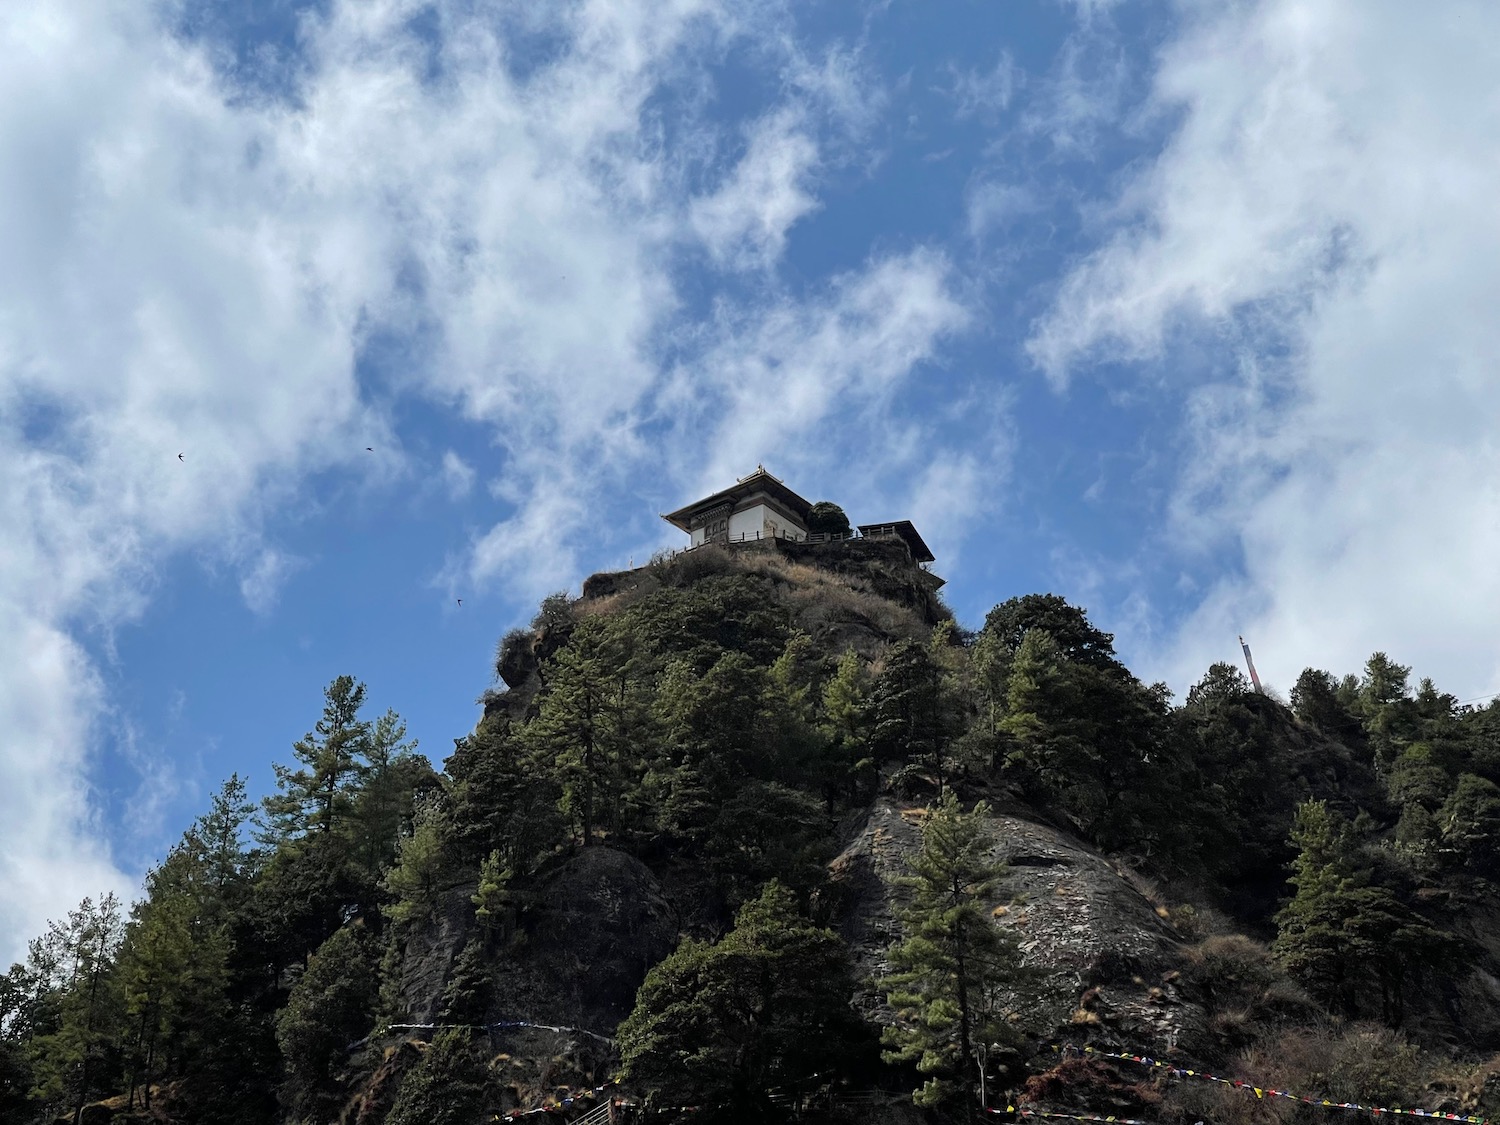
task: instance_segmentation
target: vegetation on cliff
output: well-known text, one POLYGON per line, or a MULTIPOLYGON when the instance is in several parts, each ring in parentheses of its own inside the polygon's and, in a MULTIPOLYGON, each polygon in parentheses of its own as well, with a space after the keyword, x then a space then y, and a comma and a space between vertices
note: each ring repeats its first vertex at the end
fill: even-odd
MULTIPOLYGON (((1072 1023, 1049 1023, 1003 909, 985 906, 1002 880, 986 800, 1112 856, 1137 886, 1153 880, 1180 962, 1156 984, 1129 967, 1148 1003, 1191 1002, 1204 1014, 1190 1064, 1250 1068, 1358 1096, 1485 1105, 1483 1055, 1500 1049, 1500 999, 1482 991, 1500 963, 1500 900, 1492 880, 1500 852, 1500 707, 1467 708, 1380 653, 1356 676, 1304 671, 1286 704, 1256 692, 1232 665, 1213 665, 1180 703, 1132 675, 1084 611, 1051 594, 1009 598, 972 633, 952 620, 909 560, 859 541, 737 552, 708 548, 588 583, 585 598, 549 597, 531 627, 503 638, 483 717, 436 772, 392 712, 367 720, 364 687, 347 675, 327 686, 324 713, 276 771, 277 791, 256 810, 233 777, 149 878, 139 903, 87 899, 0 979, 0 1119, 22 1122, 74 1117, 211 1122, 477 1121, 611 1073, 650 1108, 700 1107, 699 1119, 768 1120, 849 1084, 917 1093, 929 1113, 963 1115, 979 1081, 1098 1107, 1233 1118, 1238 1110, 1089 1061, 1058 1066, 1034 1049, 1058 1035, 1116 1037, 1097 981, 1065 999, 1072 1023), (924 823, 879 984, 863 979, 841 935, 849 905, 828 867, 877 798, 898 800, 924 823), (501 1049, 494 1037, 530 1023, 555 1046, 501 1049), (850 1000, 873 987, 888 1003, 856 1009, 850 1000), (1356 1068, 1357 1043, 1385 1069, 1356 1068)), ((1165 1056, 1177 1041, 1137 1044, 1165 1056)))

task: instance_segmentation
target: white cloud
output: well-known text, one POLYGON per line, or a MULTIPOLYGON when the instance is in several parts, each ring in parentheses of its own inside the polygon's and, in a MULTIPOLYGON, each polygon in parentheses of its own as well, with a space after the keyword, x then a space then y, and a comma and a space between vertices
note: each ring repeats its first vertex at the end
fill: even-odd
POLYGON ((987 71, 955 69, 949 93, 957 103, 956 112, 960 118, 974 116, 986 120, 992 120, 1009 107, 1016 89, 1023 78, 1009 50, 1002 50, 994 67, 987 71))
POLYGON ((475 477, 475 470, 456 453, 451 449, 445 451, 442 460, 442 474, 450 497, 456 500, 466 497, 472 489, 475 477))
POLYGON ((821 299, 780 302, 745 322, 726 316, 714 329, 721 340, 704 356, 696 410, 679 405, 684 434, 681 449, 696 449, 685 440, 692 433, 711 433, 711 456, 703 464, 700 483, 733 480, 764 459, 791 465, 815 463, 852 439, 881 425, 892 399, 916 366, 932 358, 942 339, 969 324, 970 313, 953 294, 948 259, 927 249, 874 260, 861 270, 835 279, 821 299))
POLYGON ((966 193, 965 206, 969 236, 978 241, 1041 209, 1041 203, 1034 191, 1026 186, 992 180, 985 180, 977 183, 966 193))
POLYGON ((1046 137, 1058 154, 1071 157, 1091 157, 1104 128, 1114 125, 1121 117, 1129 76, 1128 63, 1102 15, 1107 15, 1109 4, 1083 2, 1077 5, 1080 25, 1065 42, 1048 75, 1032 83, 1032 95, 1020 120, 1024 130, 1046 137))
POLYGON ((279 550, 267 547, 262 549, 240 581, 241 595, 250 611, 261 616, 267 616, 274 609, 281 590, 288 576, 303 565, 302 560, 294 558, 279 550))
POLYGON ((1188 349, 1217 358, 1219 374, 1204 385, 1201 366, 1166 378, 1187 385, 1191 467, 1174 507, 1180 547, 1237 546, 1245 567, 1212 586, 1161 661, 1179 684, 1198 677, 1208 661, 1231 653, 1236 632, 1251 638, 1263 676, 1287 688, 1305 664, 1354 671, 1378 648, 1463 696, 1500 688, 1500 450, 1492 426, 1500 410, 1500 217, 1500 112, 1493 92, 1500 11, 1484 3, 1451 3, 1416 13, 1397 4, 1265 0, 1194 16, 1161 56, 1154 94, 1159 111, 1181 117, 1164 151, 1123 193, 1120 232, 1073 271, 1031 339, 1032 356, 1059 383, 1090 358, 1120 359, 1172 369, 1188 349))
POLYGON ((726 181, 711 195, 694 201, 691 208, 691 224, 716 260, 731 260, 748 267, 767 266, 781 257, 789 228, 817 206, 808 184, 818 162, 818 147, 804 129, 800 113, 785 108, 755 123, 750 131, 746 152, 726 181))
MULTIPOLYGON (((84 781, 107 705, 72 631, 127 622, 142 612, 159 562, 189 547, 224 552, 251 607, 268 612, 289 561, 260 536, 265 514, 294 504, 309 472, 369 472, 369 435, 389 429, 356 380, 357 360, 374 335, 422 331, 421 353, 373 397, 421 395, 493 430, 507 514, 443 572, 452 586, 516 577, 518 589, 551 589, 572 572, 579 538, 598 529, 587 498, 661 455, 642 433, 674 410, 702 419, 702 403, 736 403, 738 377, 757 378, 767 414, 726 426, 715 465, 794 445, 830 422, 841 395, 874 412, 966 317, 950 293, 946 263, 926 250, 880 256, 803 307, 769 281, 703 326, 682 325, 675 276, 685 245, 706 236, 728 264, 774 265, 791 226, 817 204, 811 180, 827 149, 849 144, 874 107, 855 55, 834 50, 812 63, 787 41, 778 11, 699 0, 587 0, 534 15, 466 3, 439 3, 439 41, 421 42, 408 25, 416 0, 336 1, 305 23, 287 100, 227 85, 203 48, 173 39, 156 23, 153 4, 12 0, 0 16, 0 454, 0 730, 0 955, 84 894, 129 883, 102 845, 84 781), (747 153, 714 196, 691 208, 682 187, 704 152, 721 151, 737 122, 665 149, 651 98, 668 83, 702 83, 694 67, 748 35, 784 67, 784 99, 750 126, 747 153), (505 19, 542 21, 561 48, 521 76, 506 40, 505 19), (664 335, 681 343, 667 372, 659 353, 664 335)), ((706 448, 672 455, 678 479, 695 475, 706 448)), ((470 476, 456 457, 443 465, 451 486, 470 476)))

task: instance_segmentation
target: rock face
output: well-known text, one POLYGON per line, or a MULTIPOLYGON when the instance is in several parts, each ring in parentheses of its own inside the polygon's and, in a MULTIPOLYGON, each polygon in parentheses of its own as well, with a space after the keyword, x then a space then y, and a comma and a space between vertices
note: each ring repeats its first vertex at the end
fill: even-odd
MULTIPOLYGON (((633 1006, 635 994, 647 971, 675 948, 679 929, 677 915, 654 875, 641 861, 614 849, 598 846, 581 850, 536 880, 531 890, 534 903, 522 915, 519 939, 497 953, 493 965, 497 994, 490 1021, 517 1020, 582 1028, 609 1035, 633 1006)), ((435 1022, 454 960, 476 930, 470 897, 476 888, 470 883, 451 888, 435 916, 411 937, 406 954, 402 993, 407 1023, 435 1022)))
POLYGON ((500 965, 499 990, 507 1007, 532 1013, 523 1017, 534 1021, 588 1027, 610 1034, 633 1007, 637 990, 649 969, 676 948, 679 926, 677 914, 652 872, 638 859, 609 847, 595 846, 578 851, 537 888, 538 904, 525 923, 526 941, 517 954, 500 965))
MULTIPOLYGON (((991 816, 992 858, 1009 866, 987 905, 999 925, 1012 929, 1027 966, 1038 973, 1035 994, 1017 1000, 1026 1010, 1025 1024, 1041 1037, 1126 1043, 1159 1050, 1168 1048, 1185 1027, 1202 1019, 1195 1006, 1183 1002, 1168 977, 1180 958, 1180 941, 1126 871, 1056 829, 1004 811, 991 816)), ((863 828, 831 867, 845 907, 842 930, 867 981, 856 1001, 869 1020, 884 1024, 892 1018, 877 980, 889 971, 885 950, 902 935, 899 914, 909 894, 897 883, 920 848, 923 810, 883 797, 876 801, 863 828)))

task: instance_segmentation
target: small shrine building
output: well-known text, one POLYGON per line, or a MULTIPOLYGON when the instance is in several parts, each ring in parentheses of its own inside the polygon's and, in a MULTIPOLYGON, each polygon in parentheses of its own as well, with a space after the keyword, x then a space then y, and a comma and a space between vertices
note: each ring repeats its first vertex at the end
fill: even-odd
POLYGON ((756 471, 724 489, 661 517, 690 536, 690 549, 709 543, 735 544, 770 539, 818 542, 846 538, 900 538, 908 547, 913 561, 924 567, 936 558, 909 519, 858 525, 857 532, 845 536, 809 533, 808 526, 811 503, 790 489, 785 483, 758 465, 756 471))

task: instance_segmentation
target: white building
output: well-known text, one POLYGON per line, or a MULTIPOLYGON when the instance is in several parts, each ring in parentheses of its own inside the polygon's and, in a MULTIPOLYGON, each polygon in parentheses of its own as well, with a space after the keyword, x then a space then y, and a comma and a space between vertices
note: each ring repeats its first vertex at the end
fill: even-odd
POLYGON ((759 465, 756 471, 730 487, 663 516, 669 522, 691 536, 691 546, 695 547, 707 542, 738 542, 772 538, 803 540, 807 537, 807 519, 811 504, 759 465))

